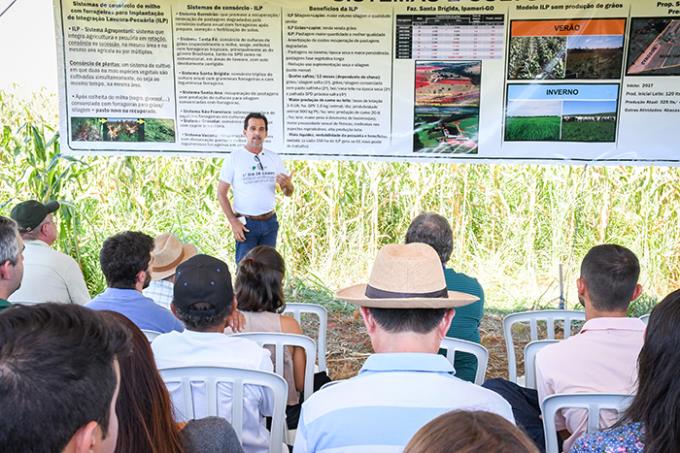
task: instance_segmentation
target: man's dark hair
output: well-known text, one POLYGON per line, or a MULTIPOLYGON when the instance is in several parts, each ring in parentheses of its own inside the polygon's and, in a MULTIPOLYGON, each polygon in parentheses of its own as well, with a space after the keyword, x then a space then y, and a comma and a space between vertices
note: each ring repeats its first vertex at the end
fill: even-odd
POLYGON ((370 307, 369 310, 379 326, 388 332, 392 333, 413 332, 420 334, 428 333, 434 330, 444 317, 448 309, 397 309, 375 308, 370 307))
POLYGON ((580 273, 582 279, 584 280, 594 308, 603 311, 626 311, 633 296, 640 272, 639 261, 633 252, 626 248, 615 244, 603 244, 591 248, 582 261, 580 273))
POLYGON ((100 254, 100 265, 109 287, 125 289, 134 288, 137 274, 148 269, 151 258, 151 252, 154 247, 154 241, 152 237, 140 232, 126 231, 110 237, 104 241, 100 254))
POLYGON ((265 115, 261 113, 257 112, 252 112, 247 115, 244 121, 244 129, 245 131, 248 127, 248 123, 250 119, 260 119, 264 121, 265 125, 265 130, 269 131, 268 130, 268 121, 265 115))
POLYGON ((30 453, 61 452, 78 429, 92 421, 99 423, 105 437, 109 421, 109 412, 117 381, 114 369, 114 359, 129 353, 130 337, 128 330, 107 319, 99 313, 78 305, 46 303, 32 306, 12 306, 0 314, 0 415, 0 451, 30 453))
POLYGON ((406 234, 405 243, 424 243, 433 247, 439 256, 442 264, 446 264, 449 260, 453 249, 453 235, 451 227, 448 221, 441 215, 434 213, 420 213, 411 223, 406 234))
POLYGON ((200 302, 194 303, 191 307, 191 312, 185 308, 175 305, 175 315, 184 325, 188 330, 202 332, 220 325, 224 327, 226 318, 229 316, 232 305, 231 300, 229 303, 217 309, 211 304, 200 302))

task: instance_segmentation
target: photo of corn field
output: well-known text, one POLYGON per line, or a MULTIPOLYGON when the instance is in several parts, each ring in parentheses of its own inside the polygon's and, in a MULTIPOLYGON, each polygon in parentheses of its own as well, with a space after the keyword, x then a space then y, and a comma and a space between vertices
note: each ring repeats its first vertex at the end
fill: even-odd
POLYGON ((543 79, 565 79, 565 74, 567 47, 567 37, 537 36, 513 36, 510 40, 508 67, 508 79, 514 80, 543 79))
POLYGON ((158 119, 150 118, 146 119, 112 118, 71 117, 71 140, 76 141, 96 142, 100 141, 111 142, 164 142, 171 143, 175 141, 174 119, 158 119))

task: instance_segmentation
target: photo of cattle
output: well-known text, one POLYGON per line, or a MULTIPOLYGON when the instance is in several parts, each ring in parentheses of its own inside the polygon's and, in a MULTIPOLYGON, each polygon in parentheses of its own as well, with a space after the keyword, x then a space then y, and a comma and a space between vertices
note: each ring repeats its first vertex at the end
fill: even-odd
POLYGON ((504 141, 531 141, 588 142, 614 142, 616 138, 618 100, 618 84, 510 84, 508 88, 504 132, 504 141))

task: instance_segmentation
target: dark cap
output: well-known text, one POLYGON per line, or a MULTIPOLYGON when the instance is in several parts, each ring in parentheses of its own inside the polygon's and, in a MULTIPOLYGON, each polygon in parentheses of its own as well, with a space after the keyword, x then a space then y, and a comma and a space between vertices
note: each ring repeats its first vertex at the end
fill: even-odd
POLYGON ((25 232, 29 232, 38 226, 45 219, 48 214, 53 213, 59 209, 60 205, 57 201, 51 201, 45 204, 43 204, 35 200, 29 200, 17 204, 12 210, 10 215, 18 224, 20 231, 25 232))
POLYGON ((234 296, 230 274, 227 264, 220 260, 208 255, 200 254, 194 256, 178 266, 176 271, 174 287, 173 304, 181 311, 189 314, 211 316, 226 310, 231 306, 234 296), (207 305, 200 308, 193 306, 198 303, 203 303, 207 305))

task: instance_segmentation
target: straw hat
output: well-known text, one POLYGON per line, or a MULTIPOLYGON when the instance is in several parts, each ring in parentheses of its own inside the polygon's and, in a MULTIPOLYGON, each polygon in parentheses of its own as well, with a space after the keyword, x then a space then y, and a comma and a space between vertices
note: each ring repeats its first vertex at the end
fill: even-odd
POLYGON ((455 291, 447 291, 443 268, 439 257, 433 248, 423 243, 411 243, 409 244, 392 244, 384 246, 378 253, 373 266, 368 284, 359 284, 337 291, 336 297, 355 305, 377 308, 409 309, 414 308, 448 308, 464 306, 479 300, 477 296, 455 291))
POLYGON ((151 254, 152 258, 150 266, 150 271, 152 280, 161 280, 175 274, 178 265, 197 254, 197 250, 195 246, 191 244, 183 244, 175 235, 168 233, 164 233, 155 238, 154 243, 154 248, 151 254))

